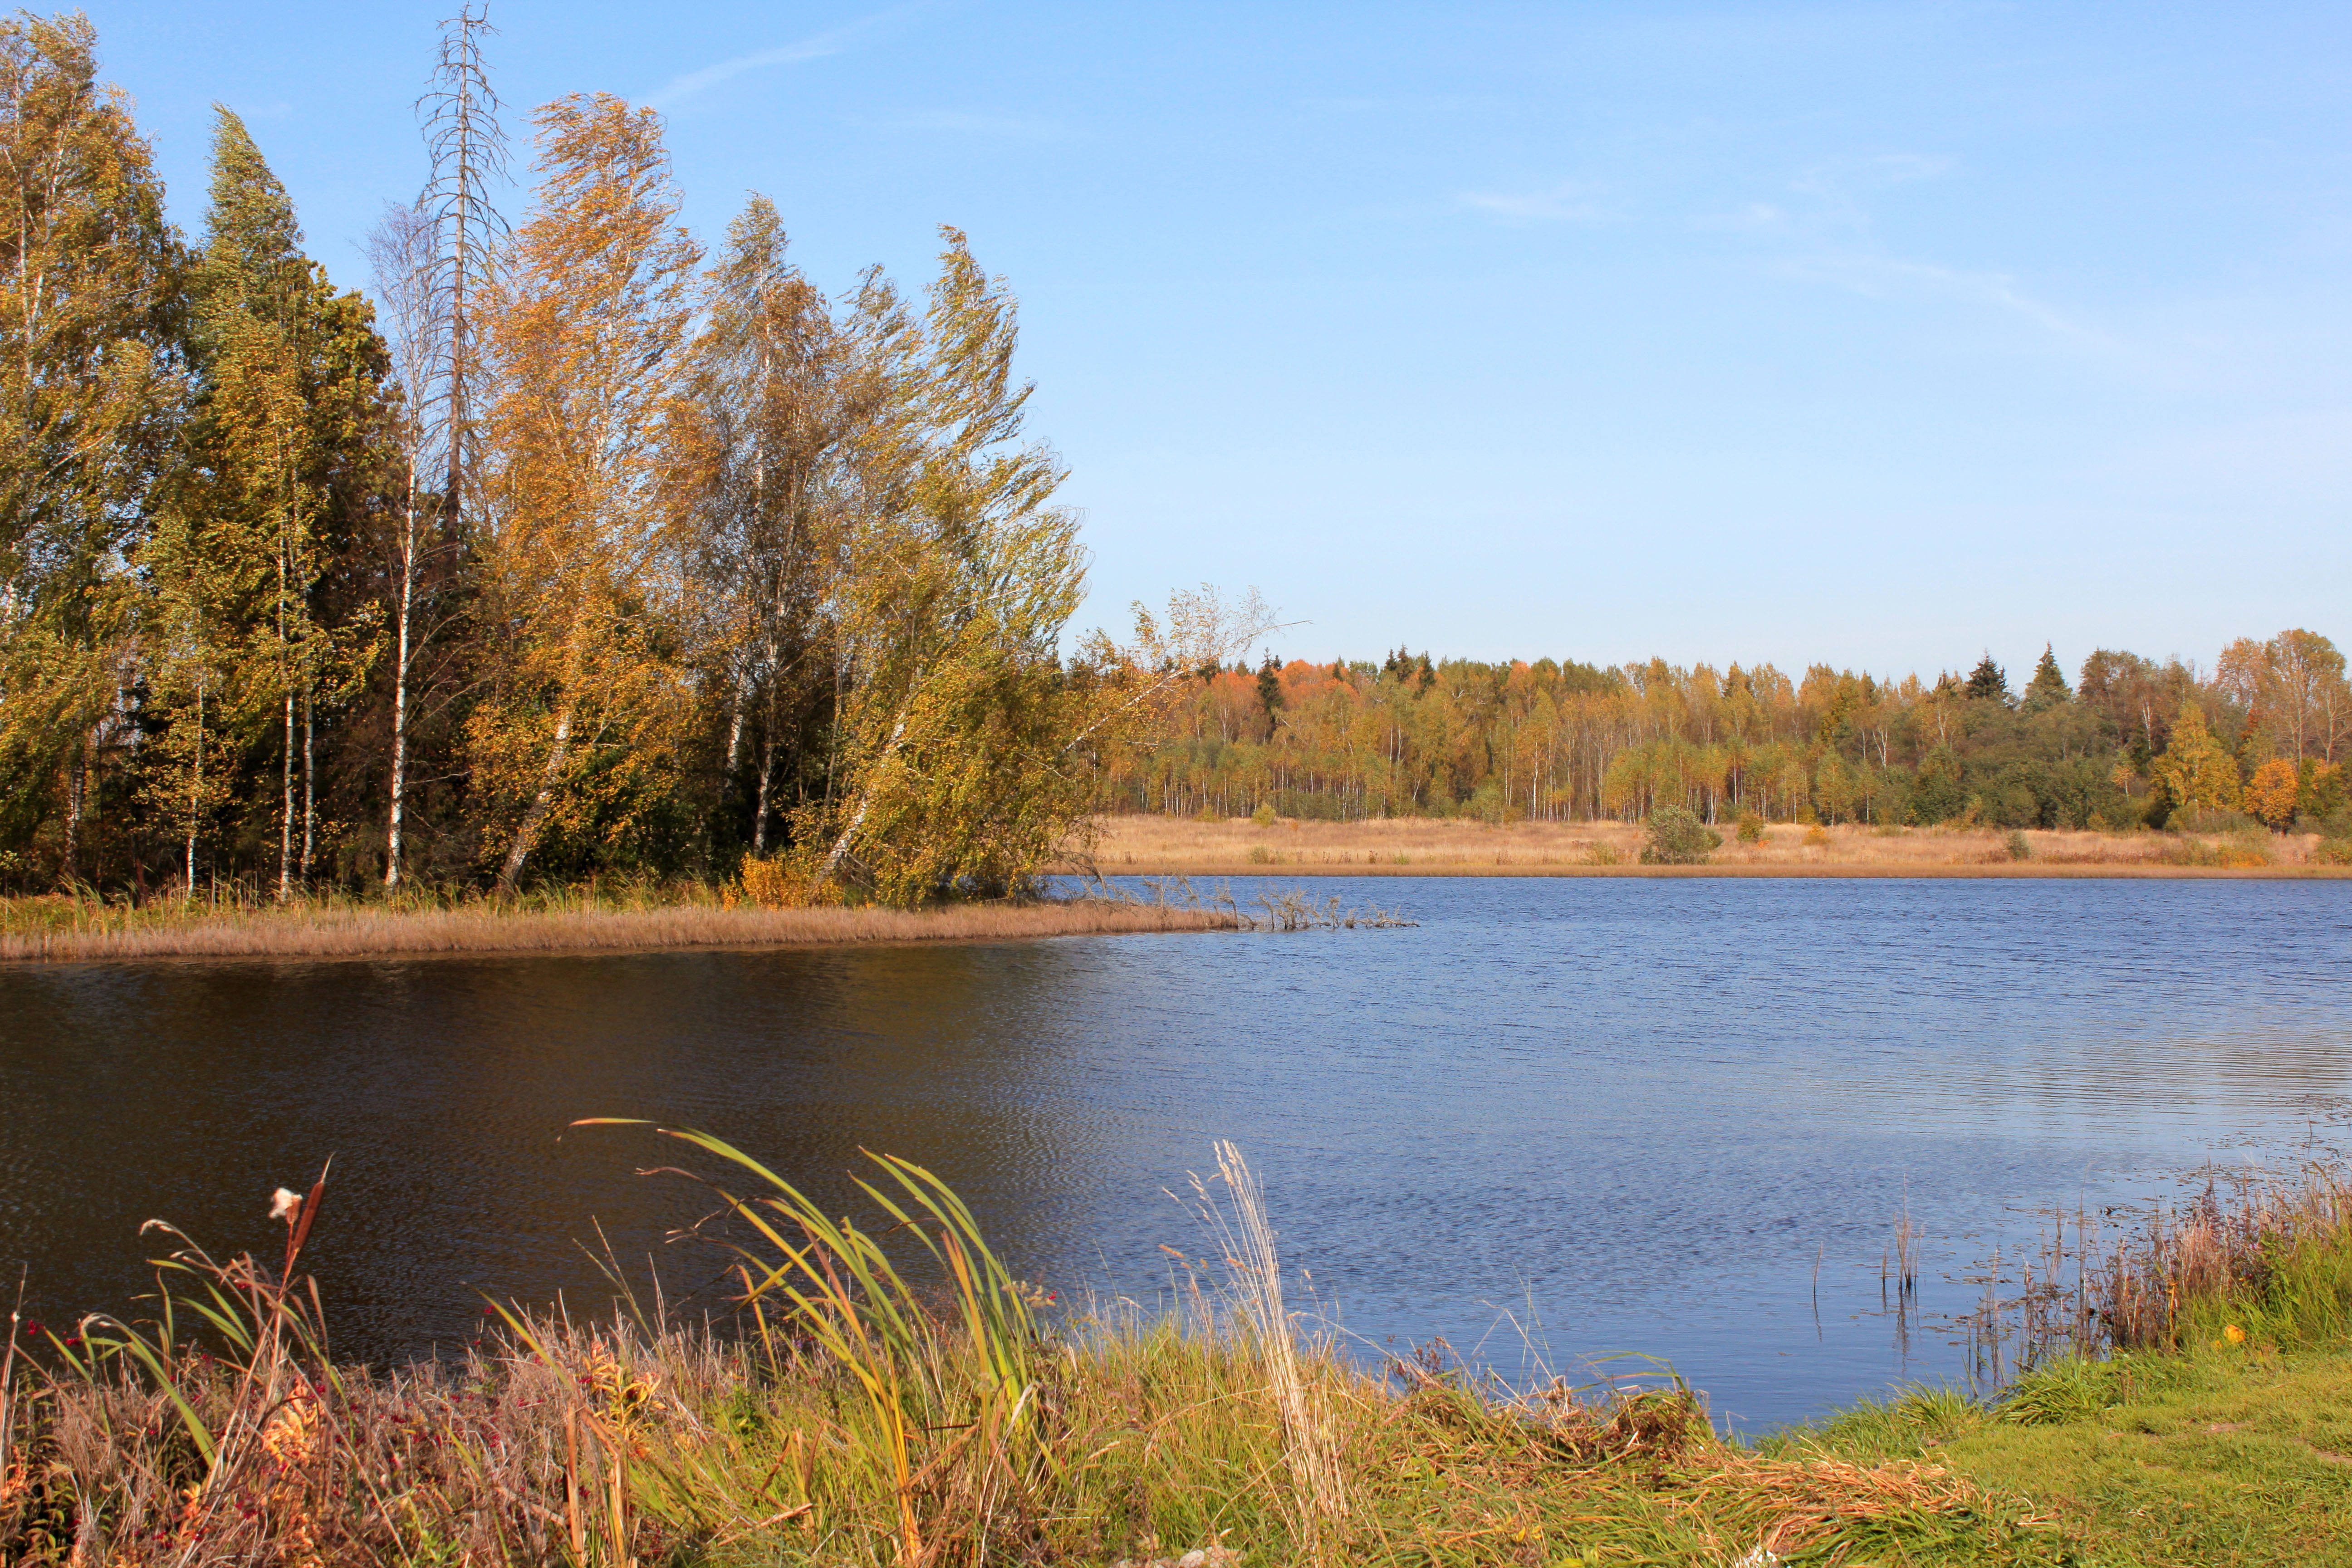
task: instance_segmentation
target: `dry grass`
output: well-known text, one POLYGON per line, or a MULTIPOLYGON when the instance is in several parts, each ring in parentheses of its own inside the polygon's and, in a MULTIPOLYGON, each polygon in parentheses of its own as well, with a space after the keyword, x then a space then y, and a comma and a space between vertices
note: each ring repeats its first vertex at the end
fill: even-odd
POLYGON ((1854 1560, 1858 1552, 1911 1563, 2047 1562, 2025 1505, 1910 1459, 1864 1464, 1821 1450, 1764 1457, 1718 1440, 1684 1387, 1508 1390, 1474 1385, 1439 1352, 1382 1370, 1349 1360, 1279 1309, 1271 1232, 1246 1170, 1228 1150, 1201 1194, 1241 1253, 1171 1321, 1112 1311, 1045 1323, 1030 1316, 1038 1293, 1003 1275, 952 1194, 903 1163, 868 1186, 876 1224, 836 1221, 722 1144, 685 1135, 757 1177, 731 1205, 744 1258, 745 1321, 730 1335, 629 1307, 607 1323, 513 1314, 460 1360, 383 1373, 332 1364, 294 1234, 284 1267, 214 1262, 184 1247, 166 1277, 180 1294, 179 1327, 96 1320, 37 1333, 44 1354, 0 1377, 0 1561, 41 1565, 415 1563, 1024 1565, 1183 1559, 1225 1563, 1571 1564, 1854 1560), (188 1336, 200 1310, 219 1326, 209 1353, 188 1336))
POLYGON ((2029 876, 2340 876, 2352 872, 2315 860, 2315 836, 2121 834, 2078 831, 2025 831, 2026 858, 2013 858, 2006 831, 1979 829, 1769 826, 1760 844, 1740 844, 1727 823, 1717 827, 1726 841, 1704 867, 1643 867, 1637 863, 1646 837, 1643 826, 1611 822, 1489 824, 1458 819, 1402 818, 1342 823, 1282 819, 1264 827, 1246 818, 1205 820, 1147 816, 1106 818, 1095 864, 1107 875, 1252 875, 1279 868, 1318 875, 1507 875, 2029 876))
POLYGON ((180 910, 170 903, 136 909, 63 898, 0 903, 0 961, 64 962, 159 958, 301 957, 320 959, 845 945, 862 943, 983 941, 1095 934, 1231 930, 1242 922, 1227 910, 1089 900, 1013 904, 961 905, 911 911, 870 908, 765 909, 695 904, 627 908, 512 909, 486 904, 451 909, 390 910, 362 905, 180 910))

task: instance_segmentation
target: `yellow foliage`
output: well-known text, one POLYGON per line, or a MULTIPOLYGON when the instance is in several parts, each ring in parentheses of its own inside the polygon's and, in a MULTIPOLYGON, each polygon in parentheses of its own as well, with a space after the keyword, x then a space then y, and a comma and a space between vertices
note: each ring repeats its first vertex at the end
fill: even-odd
POLYGON ((789 851, 767 858, 746 858, 739 876, 740 894, 745 901, 768 909, 797 909, 840 903, 838 889, 822 881, 822 866, 817 857, 789 851))
POLYGON ((2153 772, 2182 809, 2239 810, 2242 794, 2234 760, 2206 727, 2202 711, 2193 703, 2183 704, 2167 751, 2155 761, 2153 772))

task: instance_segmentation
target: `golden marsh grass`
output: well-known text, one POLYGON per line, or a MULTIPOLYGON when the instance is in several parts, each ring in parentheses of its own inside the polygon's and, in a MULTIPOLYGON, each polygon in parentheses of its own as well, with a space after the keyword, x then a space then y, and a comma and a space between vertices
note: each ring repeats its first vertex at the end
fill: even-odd
POLYGON ((2337 876, 2347 869, 2314 860, 2316 836, 2249 836, 2027 830, 2024 858, 2013 857, 2005 830, 1771 825, 1756 844, 1741 844, 1728 823, 1717 826, 1725 841, 1703 868, 1640 866, 1646 831, 1641 825, 1611 822, 1489 824, 1463 819, 1393 818, 1339 823, 1281 818, 1264 827, 1248 818, 1201 819, 1135 815, 1105 818, 1094 864, 1106 875, 1260 875, 1285 870, 1313 875, 1533 875, 2001 876, 2337 876))
POLYGON ((1237 917, 1219 910, 1086 900, 1029 903, 959 905, 919 910, 837 907, 776 910, 691 903, 626 908, 594 907, 514 909, 485 904, 450 908, 392 909, 356 904, 183 910, 166 901, 140 908, 59 898, 16 900, 0 907, 0 961, 65 962, 168 958, 362 958, 480 954, 589 953, 638 951, 987 941, 1117 933, 1234 930, 1237 917))

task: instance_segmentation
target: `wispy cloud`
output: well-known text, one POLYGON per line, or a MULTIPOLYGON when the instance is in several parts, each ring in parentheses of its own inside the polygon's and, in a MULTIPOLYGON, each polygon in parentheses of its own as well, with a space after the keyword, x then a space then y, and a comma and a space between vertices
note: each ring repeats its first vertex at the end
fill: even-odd
POLYGON ((645 101, 654 108, 668 108, 719 84, 749 72, 819 58, 840 53, 856 35, 895 14, 895 10, 868 16, 796 43, 742 55, 675 78, 647 97, 645 101))
POLYGON ((881 129, 943 132, 1026 140, 1051 140, 1068 134, 1062 125, 1048 120, 983 114, 952 110, 925 110, 874 122, 881 129))
POLYGON ((2057 335, 2087 345, 2113 346, 2109 338, 2061 310, 2025 292, 2011 276, 1998 272, 1971 270, 1873 255, 1851 253, 1822 255, 1781 262, 1780 271, 1790 278, 1825 283, 1872 298, 1889 299, 1925 293, 1966 300, 2011 313, 2057 335))
POLYGON ((1593 199, 1594 187, 1570 183, 1545 191, 1520 194, 1481 192, 1465 193, 1456 198, 1461 205, 1500 218, 1522 222, 1538 221, 1599 221, 1609 217, 1608 210, 1593 199))

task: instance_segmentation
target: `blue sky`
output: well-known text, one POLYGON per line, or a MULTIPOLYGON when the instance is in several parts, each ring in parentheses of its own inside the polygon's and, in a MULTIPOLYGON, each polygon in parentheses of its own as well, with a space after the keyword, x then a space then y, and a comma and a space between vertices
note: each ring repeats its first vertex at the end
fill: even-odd
MULTIPOLYGON (((813 277, 840 288, 870 261, 919 283, 949 221, 1021 295, 1035 427, 1065 453, 1097 564, 1087 625, 1196 581, 1257 586, 1299 626, 1276 639, 1287 655, 1373 657, 1399 643, 1468 657, 1821 661, 1887 672, 1965 666, 1988 647, 2021 677, 2047 640, 2071 668, 2096 645, 2210 659, 2225 639, 2302 625, 2352 641, 2352 6, 2325 5, 632 5, 493 0, 492 64, 520 141, 527 108, 568 91, 603 89, 663 108, 691 226, 714 237, 751 189, 776 198, 813 277)), ((246 114, 331 271, 359 282, 358 237, 424 173, 412 110, 447 1, 341 5, 92 1, 108 73, 135 96, 185 227, 200 222, 210 101, 246 114)))

